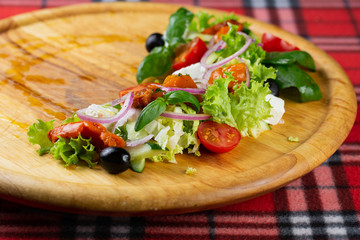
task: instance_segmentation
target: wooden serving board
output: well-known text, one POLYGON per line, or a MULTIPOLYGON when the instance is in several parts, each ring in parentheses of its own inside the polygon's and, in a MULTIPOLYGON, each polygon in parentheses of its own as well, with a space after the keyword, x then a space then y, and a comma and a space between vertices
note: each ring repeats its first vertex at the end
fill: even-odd
MULTIPOLYGON (((52 9, 48 9, 17 16, 0 21, 0 143, 0 193, 3 198, 51 210, 113 215, 130 215, 172 213, 182 213, 213 208, 246 200, 277 189, 309 172, 333 154, 345 139, 354 122, 356 110, 355 94, 348 78, 340 66, 324 52, 305 40, 273 26, 241 15, 239 20, 251 23, 251 29, 259 34, 266 32, 276 34, 310 53, 314 57, 318 71, 312 75, 320 87, 323 94, 323 100, 300 104, 286 98, 286 111, 283 124, 277 125, 257 138, 243 138, 236 149, 224 154, 213 154, 201 148, 201 158, 190 155, 177 155, 178 164, 147 162, 145 170, 141 175, 130 170, 118 175, 110 175, 99 166, 92 169, 82 165, 74 169, 65 168, 62 162, 47 155, 39 157, 36 151, 37 147, 29 143, 26 134, 29 126, 38 119, 46 121, 52 119, 59 123, 78 109, 86 107, 92 103, 101 104, 115 99, 119 90, 136 84, 135 76, 137 66, 147 54, 144 44, 147 36, 154 32, 163 32, 167 26, 169 16, 180 6, 148 3, 106 3, 81 5, 52 9), (197 168, 197 175, 187 176, 184 171, 189 167, 197 168), (287 141, 288 136, 298 137, 300 141, 296 143, 287 141)), ((187 7, 193 11, 205 10, 215 14, 224 14, 215 10, 187 7)))

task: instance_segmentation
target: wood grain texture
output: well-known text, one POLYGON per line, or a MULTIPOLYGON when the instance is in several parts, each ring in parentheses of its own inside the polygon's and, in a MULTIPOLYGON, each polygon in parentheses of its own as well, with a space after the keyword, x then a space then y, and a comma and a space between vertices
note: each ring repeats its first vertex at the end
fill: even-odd
MULTIPOLYGON (((312 75, 323 91, 323 100, 300 104, 286 98, 286 111, 283 124, 278 125, 258 138, 244 138, 235 150, 224 154, 212 154, 203 149, 200 159, 191 155, 177 155, 178 164, 147 162, 145 170, 142 174, 129 171, 119 175, 110 175, 100 168, 90 169, 85 166, 79 166, 75 169, 64 168, 62 163, 49 156, 38 157, 35 147, 28 142, 26 133, 29 126, 38 119, 47 120, 54 119, 59 123, 77 109, 86 107, 92 103, 100 104, 115 99, 119 90, 136 84, 135 76, 137 67, 147 53, 144 44, 147 36, 154 32, 163 32, 167 25, 170 14, 177 10, 178 6, 146 3, 105 3, 81 5, 54 9, 48 9, 17 16, 0 21, 0 126, 2 147, 0 151, 0 193, 3 198, 53 210, 113 215, 130 215, 190 212, 212 208, 246 200, 274 190, 304 175, 319 165, 334 153, 347 136, 354 122, 356 111, 356 103, 354 91, 348 78, 340 66, 324 52, 305 40, 275 27, 241 15, 239 20, 250 22, 252 30, 259 34, 269 32, 277 35, 311 53, 315 60, 318 71, 312 75), (198 173, 193 176, 184 175, 187 167, 195 167, 198 173), (301 139, 299 143, 286 141, 288 136, 295 136, 301 139)), ((205 9, 188 7, 194 12, 205 9)), ((220 11, 205 10, 220 15, 220 11)))

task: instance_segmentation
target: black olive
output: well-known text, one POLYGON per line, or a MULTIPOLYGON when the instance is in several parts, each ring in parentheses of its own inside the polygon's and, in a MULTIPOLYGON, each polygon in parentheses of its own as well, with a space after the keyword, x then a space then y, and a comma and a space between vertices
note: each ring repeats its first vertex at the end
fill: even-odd
POLYGON ((275 81, 271 79, 267 79, 264 83, 264 84, 267 83, 269 84, 269 88, 271 92, 271 94, 275 96, 279 96, 279 89, 275 81))
POLYGON ((126 170, 130 167, 130 155, 125 149, 117 147, 110 147, 103 149, 100 154, 100 163, 103 168, 108 172, 112 174, 117 174, 122 172, 126 170))
POLYGON ((146 48, 148 52, 151 52, 152 49, 159 46, 164 46, 165 44, 163 37, 163 35, 159 33, 153 33, 147 38, 146 43, 146 48))

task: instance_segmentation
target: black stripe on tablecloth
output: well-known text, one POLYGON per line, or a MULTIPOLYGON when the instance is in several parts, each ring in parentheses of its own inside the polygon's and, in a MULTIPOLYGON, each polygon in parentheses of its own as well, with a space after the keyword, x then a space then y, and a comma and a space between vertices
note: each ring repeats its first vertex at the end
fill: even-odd
POLYGON ((216 238, 215 231, 216 227, 214 217, 214 210, 209 210, 207 213, 209 229, 209 239, 211 240, 215 240, 216 238))
MULTIPOLYGON (((342 210, 338 212, 345 216, 348 215, 352 215, 356 217, 357 212, 351 209, 355 209, 353 200, 352 195, 350 191, 351 187, 349 184, 346 173, 344 167, 344 163, 340 164, 334 165, 330 168, 333 176, 334 186, 344 186, 337 189, 338 197, 342 210)), ((359 221, 355 222, 352 219, 350 222, 348 218, 344 218, 344 226, 346 230, 348 238, 349 237, 359 236, 360 234, 359 225, 360 227, 359 221), (354 229, 350 224, 356 224, 358 227, 354 229)), ((341 153, 340 157, 333 159, 332 158, 332 162, 341 161, 341 153)))
POLYGON ((134 240, 143 239, 145 235, 146 219, 145 217, 134 217, 130 218, 130 227, 129 236, 129 240, 134 240))
POLYGON ((360 26, 359 26, 357 21, 353 12, 353 10, 350 5, 348 0, 343 0, 345 6, 349 16, 357 37, 359 44, 360 46, 360 26))
POLYGON ((78 217, 77 215, 69 214, 65 214, 67 213, 63 214, 61 219, 60 230, 59 235, 61 239, 72 239, 76 237, 76 228, 78 224, 78 217))
POLYGON ((291 239, 289 236, 292 236, 291 226, 290 228, 286 227, 283 223, 290 223, 290 220, 288 200, 287 196, 286 189, 282 188, 282 189, 276 191, 273 195, 274 207, 277 221, 276 222, 277 228, 279 232, 279 237, 284 240, 291 239))
POLYGON ((42 8, 46 8, 47 6, 47 0, 42 0, 41 7, 42 8))
POLYGON ((94 239, 111 239, 111 236, 110 231, 112 223, 112 219, 113 218, 109 217, 100 216, 96 218, 95 225, 95 230, 93 236, 94 239))
POLYGON ((303 13, 302 15, 302 10, 298 1, 299 0, 293 0, 295 1, 290 1, 290 8, 289 8, 292 12, 294 16, 295 21, 298 34, 299 35, 305 38, 308 38, 308 34, 306 26, 306 22, 304 20, 303 13))

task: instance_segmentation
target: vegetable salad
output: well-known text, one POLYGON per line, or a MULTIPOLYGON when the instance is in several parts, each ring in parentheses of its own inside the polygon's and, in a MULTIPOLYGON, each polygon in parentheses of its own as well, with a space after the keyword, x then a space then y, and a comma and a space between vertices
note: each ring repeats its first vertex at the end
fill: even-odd
MULTIPOLYGON (((285 111, 284 101, 279 97, 279 92, 286 88, 292 87, 298 89, 300 102, 319 100, 322 96, 319 87, 306 71, 315 71, 315 65, 311 56, 307 53, 279 38, 267 33, 260 39, 250 30, 251 26, 245 22, 239 22, 238 16, 230 14, 219 18, 205 12, 193 13, 182 7, 171 15, 168 26, 164 34, 158 33, 151 34, 146 41, 146 48, 149 52, 139 66, 136 76, 138 85, 120 91, 117 99, 101 105, 94 104, 79 110, 57 127, 53 126, 54 121, 45 122, 40 119, 30 127, 28 133, 30 143, 39 145, 38 154, 42 155, 48 153, 64 162, 65 166, 76 165, 82 160, 91 168, 100 163, 105 170, 112 174, 123 172, 129 168, 137 172, 143 172, 146 160, 157 162, 167 161, 176 164, 176 155, 185 153, 200 156, 200 145, 215 153, 227 152, 235 148, 243 137, 257 137, 263 132, 271 129, 270 125, 274 125, 279 123, 285 111)), ((197 169, 190 169, 191 174, 195 173, 197 169)))

